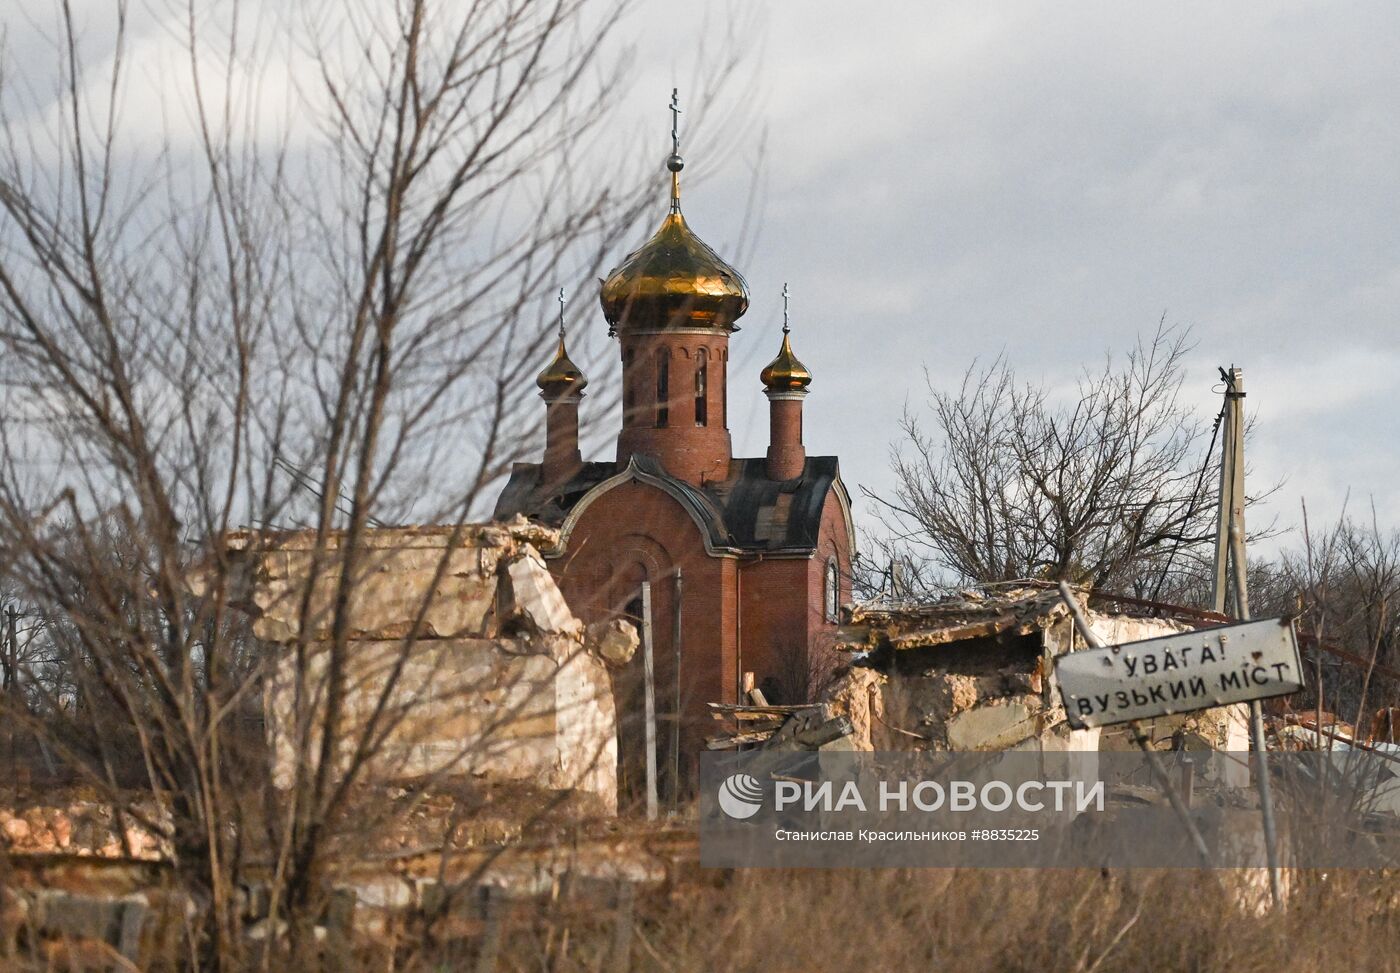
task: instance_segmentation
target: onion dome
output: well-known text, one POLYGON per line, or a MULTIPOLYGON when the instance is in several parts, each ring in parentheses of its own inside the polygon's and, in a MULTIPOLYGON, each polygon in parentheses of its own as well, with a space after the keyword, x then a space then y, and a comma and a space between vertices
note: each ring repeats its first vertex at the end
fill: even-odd
POLYGON ((587 385, 587 379, 583 372, 568 356, 565 340, 564 310, 565 300, 562 288, 558 298, 560 305, 560 316, 557 347, 552 361, 537 376, 536 383, 546 397, 553 398, 580 394, 587 385))
POLYGON ((692 232, 681 213, 679 199, 679 173, 683 168, 674 116, 679 113, 673 90, 673 152, 666 162, 672 177, 671 209, 658 230, 648 242, 631 254, 602 283, 600 301, 611 332, 663 330, 673 328, 705 328, 738 330, 734 322, 748 310, 748 293, 743 277, 692 232))
POLYGON ((793 352, 790 341, 790 329, 788 321, 788 289, 785 283, 783 292, 784 308, 783 338, 779 354, 760 372, 760 379, 767 390, 771 392, 789 392, 804 391, 812 380, 812 374, 793 352))
POLYGON ((795 357, 790 344, 789 336, 785 331, 780 352, 775 359, 764 368, 760 374, 760 379, 769 391, 788 392, 805 390, 812 380, 811 372, 795 357))
POLYGON ((586 376, 568 357, 562 334, 559 339, 554 358, 546 368, 539 373, 535 382, 542 391, 551 396, 581 393, 587 384, 586 376))

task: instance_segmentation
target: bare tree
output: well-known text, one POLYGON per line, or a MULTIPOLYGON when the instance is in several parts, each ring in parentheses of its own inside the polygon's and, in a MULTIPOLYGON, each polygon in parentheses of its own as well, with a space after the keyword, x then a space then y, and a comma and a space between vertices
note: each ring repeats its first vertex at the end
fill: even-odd
MULTIPOLYGON (((601 151, 596 135, 615 102, 626 63, 615 35, 627 3, 585 0, 294 4, 282 13, 173 4, 153 32, 184 49, 185 74, 163 78, 189 128, 153 147, 123 135, 123 122, 156 108, 128 102, 131 9, 118 1, 111 19, 114 41, 96 58, 69 3, 56 2, 56 92, 48 93, 12 73, 0 79, 0 542, 17 596, 53 623, 47 637, 63 670, 22 706, 6 697, 6 713, 46 734, 74 770, 137 814, 141 796, 159 795, 169 808, 178 874, 208 907, 197 959, 202 968, 233 968, 241 955, 235 889, 254 845, 275 852, 280 912, 290 920, 291 943, 307 945, 329 851, 357 825, 348 819, 356 786, 395 716, 382 704, 367 721, 348 721, 351 608, 359 581, 376 568, 362 540, 374 525, 428 521, 460 528, 499 475, 534 439, 540 414, 531 380, 550 342, 549 300, 560 281, 589 280, 620 245, 656 188, 601 151), (300 630, 278 658, 292 657, 304 755, 290 790, 273 796, 264 753, 237 728, 273 663, 236 608, 249 582, 225 540, 237 525, 302 528, 314 541, 300 592, 300 630), (264 84, 286 96, 286 125, 266 124, 264 84), (325 617, 312 617, 313 594, 328 582, 334 593, 325 617), (281 86, 267 77, 290 62, 281 86)), ((706 81, 719 84, 734 64, 706 64, 706 81)), ((381 700, 393 698, 396 669, 391 664, 381 700)))
POLYGON ((866 492, 878 505, 888 538, 885 555, 903 571, 905 590, 953 583, 1067 579, 1140 595, 1160 594, 1164 576, 1202 560, 1214 535, 1218 459, 1211 448, 1210 423, 1180 402, 1188 334, 1161 325, 1148 339, 1140 340, 1121 365, 1109 359, 1098 373, 1084 373, 1071 400, 1062 403, 1045 388, 1020 384, 1005 360, 968 371, 956 392, 931 391, 932 431, 920 414, 907 410, 901 424, 903 436, 892 448, 897 485, 890 496, 866 492))
POLYGON ((1343 511, 1332 525, 1318 531, 1311 523, 1304 504, 1301 543, 1283 553, 1271 572, 1279 581, 1265 589, 1264 610, 1298 617, 1304 647, 1311 657, 1308 691, 1298 705, 1303 708, 1333 713, 1339 720, 1352 722, 1359 734, 1366 735, 1373 711, 1400 705, 1400 681, 1392 674, 1400 669, 1400 533, 1381 529, 1373 508, 1368 523, 1356 520, 1343 511))

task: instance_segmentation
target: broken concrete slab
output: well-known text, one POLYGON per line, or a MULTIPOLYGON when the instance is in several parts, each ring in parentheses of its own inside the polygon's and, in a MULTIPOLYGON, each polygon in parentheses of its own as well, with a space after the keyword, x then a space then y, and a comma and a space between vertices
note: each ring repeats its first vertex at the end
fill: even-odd
POLYGON ((615 668, 626 666, 632 659, 640 645, 640 637, 635 626, 629 622, 618 618, 590 624, 586 629, 585 644, 609 665, 615 668))
POLYGON ((1029 708, 1024 703, 1010 702, 965 710, 949 720, 947 724, 947 736, 949 747, 956 751, 1003 750, 1036 734, 1039 728, 1029 708))
POLYGON ((533 549, 525 549, 520 556, 509 562, 507 572, 511 586, 512 607, 538 631, 563 634, 577 634, 582 632, 582 623, 574 617, 543 560, 533 549))

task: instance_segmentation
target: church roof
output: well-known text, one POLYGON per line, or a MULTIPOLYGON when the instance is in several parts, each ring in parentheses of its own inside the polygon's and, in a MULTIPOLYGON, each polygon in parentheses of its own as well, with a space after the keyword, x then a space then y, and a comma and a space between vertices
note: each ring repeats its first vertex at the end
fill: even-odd
POLYGON ((492 519, 507 520, 518 513, 553 527, 561 527, 581 501, 610 480, 627 477, 654 485, 675 497, 705 529, 710 550, 743 553, 811 554, 817 544, 823 507, 829 492, 840 483, 836 456, 808 456, 802 476, 788 481, 769 480, 764 458, 737 458, 731 461, 729 478, 699 487, 667 474, 653 458, 637 455, 625 466, 612 462, 586 462, 574 477, 562 484, 540 486, 540 463, 516 463, 497 503, 492 519))

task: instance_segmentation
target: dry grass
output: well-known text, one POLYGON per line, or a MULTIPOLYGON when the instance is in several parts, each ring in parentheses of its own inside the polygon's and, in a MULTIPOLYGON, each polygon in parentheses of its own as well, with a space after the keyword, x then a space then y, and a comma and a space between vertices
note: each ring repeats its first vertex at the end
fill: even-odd
MULTIPOLYGON (((1263 906, 1261 874, 1254 872, 1137 871, 1107 874, 1096 871, 885 870, 851 871, 703 870, 688 864, 666 889, 640 893, 633 909, 627 965, 618 963, 619 910, 612 889, 581 889, 548 903, 518 903, 503 915, 495 965, 477 966, 487 927, 477 920, 457 925, 452 940, 426 938, 400 928, 392 945, 382 937, 363 937, 351 951, 326 952, 318 956, 272 957, 271 969, 326 970, 467 970, 613 973, 624 969, 681 973, 831 973, 917 970, 1034 971, 1038 973, 1136 973, 1159 970, 1237 973, 1333 970, 1400 971, 1400 876, 1362 872, 1295 875, 1289 908, 1275 913, 1263 906)), ((2 969, 46 970, 104 968, 42 947, 37 955, 0 960, 2 969)), ((149 969, 189 968, 174 951, 149 969)))
MULTIPOLYGON (((1369 873, 1298 876, 1289 909, 1275 914, 1260 907, 1258 873, 1135 872, 1106 875, 1096 871, 786 871, 696 872, 666 894, 637 902, 629 969, 681 973, 828 973, 918 970, 1033 971, 1040 973, 1136 973, 1143 971, 1400 971, 1400 878, 1369 873)), ((505 935, 496 968, 501 971, 614 971, 615 913, 601 902, 595 910, 544 912, 505 935)), ((421 969, 472 968, 477 944, 463 942, 433 950, 412 966, 421 969)))

